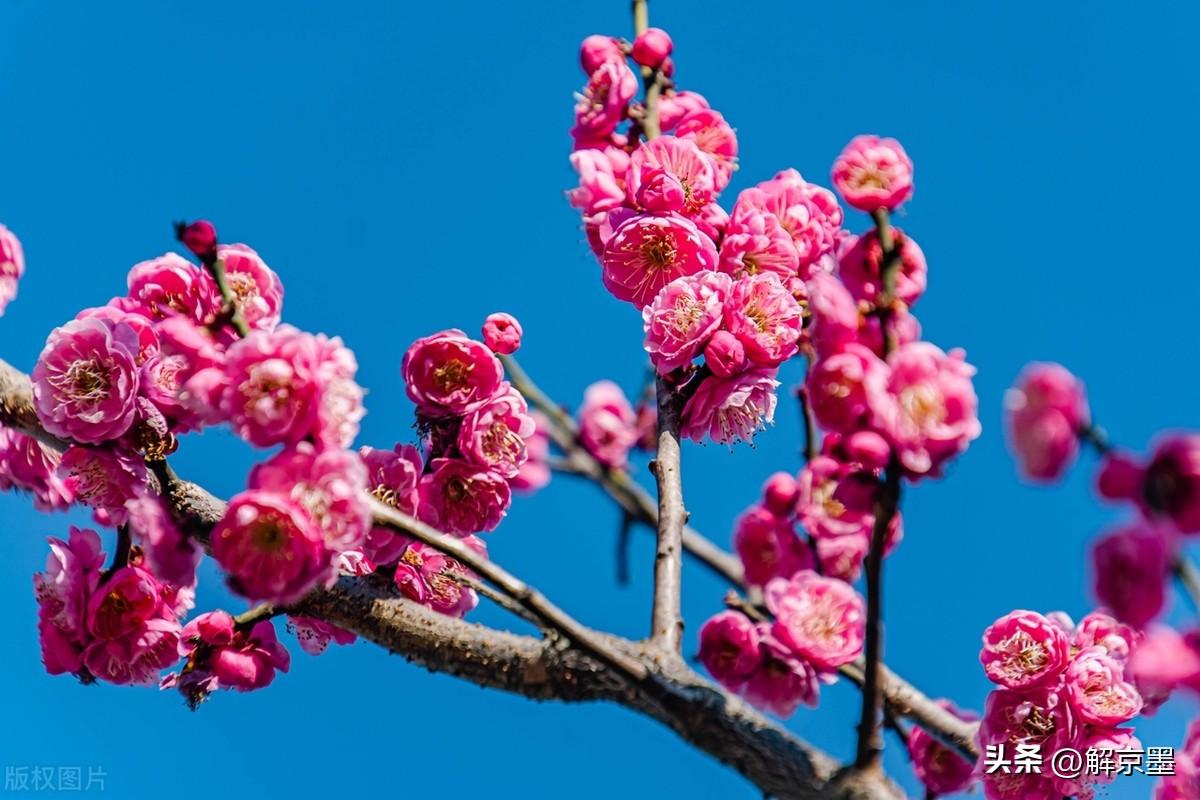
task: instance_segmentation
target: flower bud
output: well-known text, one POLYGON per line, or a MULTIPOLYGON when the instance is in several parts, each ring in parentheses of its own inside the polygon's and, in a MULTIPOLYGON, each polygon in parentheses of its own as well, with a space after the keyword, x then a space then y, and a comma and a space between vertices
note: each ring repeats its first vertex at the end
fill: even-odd
POLYGON ((672 52, 673 46, 672 40, 665 30, 657 28, 649 28, 634 39, 632 50, 632 59, 640 65, 654 69, 660 68, 672 52))
POLYGON ((580 51, 580 61, 582 69, 586 74, 590 75, 606 62, 613 60, 620 60, 625 57, 616 38, 597 34, 586 37, 582 43, 580 51))
POLYGON ((746 356, 744 347, 740 340, 730 332, 722 330, 713 335, 704 351, 706 363, 715 375, 722 378, 727 378, 740 371, 746 364, 746 356))
POLYGON ((176 227, 176 234, 179 241, 191 252, 205 262, 216 257, 217 233, 214 225, 206 220, 198 220, 191 223, 178 223, 176 227))

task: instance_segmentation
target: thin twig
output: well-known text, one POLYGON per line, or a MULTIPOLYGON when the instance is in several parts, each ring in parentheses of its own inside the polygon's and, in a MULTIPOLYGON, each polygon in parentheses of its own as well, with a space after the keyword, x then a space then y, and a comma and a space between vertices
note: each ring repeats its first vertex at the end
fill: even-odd
POLYGON ((262 603, 234 617, 234 623, 237 628, 244 630, 249 630, 261 622, 286 613, 286 610, 269 603, 262 603))
POLYGON ((804 438, 803 456, 806 463, 811 462, 817 454, 817 448, 815 428, 806 384, 800 384, 795 391, 800 411, 804 438))
POLYGON ((536 627, 546 633, 551 633, 537 617, 510 597, 494 589, 486 584, 460 572, 448 571, 448 576, 456 582, 471 589, 495 603, 502 608, 536 627))

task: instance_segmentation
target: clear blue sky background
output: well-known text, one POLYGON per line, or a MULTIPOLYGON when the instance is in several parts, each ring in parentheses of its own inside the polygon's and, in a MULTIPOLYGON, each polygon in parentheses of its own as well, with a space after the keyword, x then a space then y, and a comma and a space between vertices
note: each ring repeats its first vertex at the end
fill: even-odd
MULTIPOLYGON (((172 248, 170 221, 199 215, 214 219, 227 239, 250 242, 286 280, 286 318, 304 328, 340 334, 358 354, 369 407, 360 441, 382 446, 410 436, 411 410, 397 373, 403 351, 413 338, 450 325, 475 330, 486 313, 502 308, 520 316, 528 333, 522 361, 553 395, 573 405, 589 382, 609 376, 634 392, 643 373, 637 314, 608 296, 562 192, 574 181, 567 160, 578 40, 594 31, 625 35, 631 27, 625 0, 570 3, 62 2, 0 0, 0 219, 24 238, 29 266, 18 300, 0 322, 0 355, 28 369, 51 327, 121 291, 129 265, 172 248)), ((976 660, 980 631, 1010 608, 1089 610, 1086 543, 1120 515, 1090 498, 1091 458, 1057 491, 1018 484, 1001 438, 1001 393, 1026 360, 1058 359, 1087 377, 1096 414, 1119 441, 1141 448, 1158 428, 1196 425, 1197 372, 1189 357, 1196 332, 1195 183, 1188 142, 1199 126, 1193 32, 1200 18, 1187 4, 1017 3, 960 9, 944 4, 652 1, 652 20, 674 34, 680 85, 703 92, 739 131, 743 164, 728 195, 789 166, 823 183, 832 159, 854 133, 897 135, 916 161, 917 191, 903 223, 930 259, 930 290, 917 309, 931 341, 965 348, 976 366, 985 432, 944 482, 924 484, 906 496, 907 539, 888 564, 888 663, 925 689, 979 709, 988 687, 976 660)), ((68 518, 37 516, 22 497, 0 497, 0 709, 0 764, 103 765, 113 796, 420 792, 460 796, 757 798, 754 788, 656 725, 615 707, 540 705, 430 674, 363 643, 315 659, 297 653, 292 673, 258 695, 221 695, 192 715, 175 694, 79 685, 43 674, 38 658, 30 576, 44 561, 44 536, 64 534, 68 518)), ((498 559, 592 625, 637 637, 648 625, 649 536, 637 539, 633 587, 617 588, 612 567, 618 513, 595 489, 560 479, 534 500, 521 500, 489 543, 498 559)), ((733 520, 773 469, 796 469, 800 428, 787 401, 755 449, 686 448, 685 477, 694 524, 725 544, 733 520)), ((255 455, 216 431, 188 441, 177 466, 225 496, 238 490, 255 455)), ((858 694, 841 684, 788 725, 838 755, 849 753, 858 694)), ((689 651, 701 622, 720 607, 721 585, 691 566, 684 585, 689 651)), ((1175 745, 1194 706, 1183 700, 1138 727, 1146 744, 1175 745)), ((203 604, 228 602, 211 569, 204 571, 203 604)), ((1110 798, 1146 798, 1150 785, 1134 781, 1113 789, 1110 798)), ((905 763, 892 743, 887 765, 912 788, 905 763)), ((507 624, 492 608, 477 619, 507 624)))

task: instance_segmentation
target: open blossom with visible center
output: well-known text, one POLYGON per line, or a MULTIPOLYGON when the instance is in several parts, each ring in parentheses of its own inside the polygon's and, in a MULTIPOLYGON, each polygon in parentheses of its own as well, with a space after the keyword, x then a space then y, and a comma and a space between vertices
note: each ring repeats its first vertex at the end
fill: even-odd
POLYGON ((664 375, 690 364, 706 345, 709 339, 721 326, 724 304, 733 284, 728 275, 710 271, 703 271, 690 276, 681 277, 666 285, 643 310, 643 327, 645 334, 645 348, 659 373, 664 375))
POLYGON ((1140 520, 1116 530, 1096 541, 1093 547, 1092 556, 1095 573, 1095 593, 1099 600, 1121 621, 1141 629, 1160 614, 1165 604, 1166 583, 1174 554, 1176 533, 1169 525, 1152 523, 1140 520))
POLYGON ((34 575, 35 594, 39 608, 39 630, 44 664, 51 675, 79 672, 82 666, 82 652, 88 641, 87 620, 87 603, 98 584, 105 559, 99 536, 95 531, 71 527, 68 541, 49 538, 50 551, 44 571, 34 575))
POLYGON ((717 443, 730 445, 739 440, 751 442, 756 432, 773 423, 777 399, 775 391, 779 384, 775 368, 759 367, 724 378, 710 376, 701 381, 682 411, 681 434, 697 442, 711 440, 717 443))
POLYGON ((212 556, 225 571, 230 588, 251 600, 285 604, 294 603, 319 584, 331 584, 336 577, 331 562, 332 554, 325 546, 322 531, 304 508, 286 494, 261 490, 249 490, 237 495, 231 500, 223 518, 214 530, 212 538, 212 556))
MULTIPOLYGON (((851 238, 844 246, 839 257, 839 276, 854 298, 874 306, 880 306, 883 298, 882 268, 883 253, 877 232, 873 230, 863 235, 851 238)), ((914 240, 898 228, 892 228, 894 246, 899 249, 901 261, 895 272, 895 299, 912 306, 925 291, 927 283, 927 267, 924 255, 914 240)))
POLYGON ((1096 647, 1117 661, 1125 663, 1134 649, 1142 642, 1143 635, 1132 627, 1117 620, 1103 611, 1093 611, 1083 618, 1072 631, 1072 647, 1080 651, 1096 647))
POLYGON ((57 471, 61 456, 35 439, 13 430, 0 426, 0 492, 16 488, 29 492, 32 496, 35 507, 41 511, 63 510, 69 507, 75 499, 72 491, 64 484, 57 471))
POLYGON ((72 445, 63 454, 58 471, 64 484, 77 500, 91 507, 96 520, 99 524, 115 527, 125 524, 128 518, 125 506, 127 502, 146 493, 148 484, 148 475, 142 458, 117 447, 92 447, 72 445))
POLYGON ((1089 415, 1083 383, 1062 366, 1054 363, 1033 363, 1023 369, 1014 386, 1005 395, 1005 408, 1010 445, 1017 458, 1021 473, 1032 480, 1045 481, 1057 479, 1074 460, 1079 450, 1079 431, 1088 423, 1089 415))
POLYGON ((1048 684, 1064 672, 1071 658, 1071 647, 1066 631, 1042 615, 1033 611, 1018 610, 1001 617, 985 630, 980 660, 989 679, 1004 687, 1023 690, 1048 684))
MULTIPOLYGON (((873 474, 841 463, 828 456, 820 455, 810 461, 799 475, 796 511, 799 521, 815 542, 816 551, 824 574, 848 581, 857 579, 869 546, 875 519, 875 501, 878 490, 878 482, 873 474)), ((902 515, 899 511, 892 517, 885 541, 885 554, 891 552, 899 543, 903 535, 902 515)))
POLYGON ((0 223, 0 316, 2 316, 7 306, 16 296, 18 283, 24 272, 25 267, 23 250, 19 239, 8 229, 0 223))
POLYGON ((197 324, 202 324, 222 306, 215 282, 207 272, 175 253, 168 254, 137 264, 130 270, 127 280, 128 289, 125 310, 137 313, 152 321, 158 321, 170 316, 180 315, 197 324))
POLYGON ((974 367, 966 363, 964 351, 952 350, 948 355, 932 344, 920 341, 903 345, 888 357, 890 372, 886 394, 870 395, 877 423, 896 448, 900 463, 913 475, 939 474, 941 466, 949 459, 966 450, 969 443, 980 435, 981 427, 977 414, 978 402, 971 379, 975 372, 974 367))
POLYGON ((526 440, 534 434, 536 425, 528 410, 525 400, 511 385, 504 383, 495 396, 482 406, 464 417, 457 438, 458 449, 466 459, 482 467, 489 468, 505 478, 514 478, 527 457, 526 440))
MULTIPOLYGON (((461 576, 475 579, 476 575, 457 560, 423 543, 412 540, 406 540, 404 549, 396 566, 394 579, 397 587, 407 597, 440 613, 461 618, 478 605, 478 598, 475 591, 454 578, 461 576)), ((486 557, 487 553, 484 542, 475 536, 466 536, 463 541, 470 549, 486 557)))
POLYGON ((343 450, 318 450, 308 442, 302 442, 281 451, 266 462, 256 465, 249 475, 249 489, 276 493, 285 496, 305 510, 320 531, 325 547, 330 551, 336 552, 359 547, 372 524, 370 509, 363 496, 367 483, 366 468, 357 453, 343 450))
POLYGON ((1142 699, 1136 688, 1125 680, 1125 667, 1099 648, 1084 651, 1074 658, 1067 670, 1065 677, 1067 698, 1079 719, 1097 726, 1114 727, 1136 716, 1142 710, 1142 699))
POLYGON ((429 470, 421 479, 419 513, 422 520, 444 532, 459 536, 494 530, 503 519, 511 502, 511 490, 505 478, 489 468, 479 466, 459 458, 435 458, 428 465, 429 470))
POLYGON ((161 688, 179 688, 193 709, 211 693, 220 689, 248 691, 264 688, 272 682, 277 671, 288 672, 290 665, 290 655, 277 638, 273 623, 269 620, 260 621, 247 630, 237 627, 231 615, 220 610, 199 615, 184 627, 180 636, 179 655, 187 660, 187 667, 179 675, 170 675, 161 688))
POLYGON ((735 132, 720 113, 712 109, 699 109, 685 116, 675 128, 675 135, 682 139, 691 139, 712 161, 714 169, 714 187, 716 193, 724 190, 730 181, 735 168, 738 151, 738 143, 735 132))
POLYGON ((664 286, 677 278, 716 268, 717 252, 712 240, 700 231, 692 221, 681 215, 672 213, 663 215, 643 214, 633 215, 620 224, 607 241, 601 258, 603 284, 616 298, 633 303, 640 308, 649 304, 664 286))
MULTIPOLYGON (((974 764, 959 753, 943 744, 917 724, 910 729, 906 743, 915 773, 931 795, 952 794, 966 790, 974 780, 974 764)), ((975 721, 978 715, 960 711, 950 701, 938 700, 936 704, 956 717, 965 721, 975 721)))
POLYGON ((410 515, 415 515, 418 501, 418 483, 423 470, 423 461, 420 453, 413 445, 397 444, 391 451, 362 446, 359 453, 367 471, 366 490, 382 502, 410 515))
POLYGON ((777 515, 762 506, 749 507, 735 522, 733 546, 743 565, 747 582, 761 587, 776 577, 788 577, 813 566, 812 554, 796 533, 787 517, 777 515))
POLYGON ((774 215, 791 238, 797 254, 800 278, 807 279, 811 276, 813 267, 825 256, 834 252, 842 235, 841 227, 844 215, 833 194, 822 187, 808 183, 797 171, 789 169, 780 172, 774 177, 740 193, 730 219, 739 218, 753 210, 764 212, 774 215))
POLYGON ((818 575, 810 570, 804 570, 789 578, 776 578, 766 585, 764 593, 767 606, 775 617, 771 632, 783 646, 802 657, 820 670, 833 670, 852 661, 862 653, 865 633, 865 605, 860 595, 847 582, 818 575))
POLYGON ((115 322, 97 315, 68 322, 51 333, 32 373, 34 403, 39 419, 46 430, 56 436, 86 444, 97 444, 119 438, 126 433, 135 421, 139 383, 138 355, 140 346, 137 330, 125 322, 115 322))
POLYGON ((786 718, 792 715, 801 703, 815 708, 819 697, 820 679, 813 665, 778 640, 769 626, 763 623, 758 626, 760 649, 762 660, 759 665, 748 677, 742 692, 746 700, 757 708, 769 711, 786 718))
POLYGON ((586 218, 607 212, 624 205, 627 195, 625 180, 629 167, 629 154, 619 147, 609 145, 604 147, 587 148, 574 151, 570 157, 570 163, 580 177, 578 187, 568 192, 568 198, 571 206, 581 211, 586 218))
POLYGON ((576 96, 575 123, 572 134, 577 142, 600 139, 611 134, 625 117, 629 101, 636 95, 639 81, 622 58, 605 60, 592 72, 582 92, 576 96))
POLYGON ((739 203, 734 208, 719 251, 719 270, 737 278, 762 272, 774 273, 785 279, 795 276, 799 269, 799 256, 791 236, 776 216, 755 206, 739 203))
POLYGON ((317 656, 325 652, 331 642, 341 645, 348 645, 356 641, 356 634, 319 619, 301 616, 288 616, 288 629, 295 635, 300 646, 307 654, 317 656))
POLYGON ((1078 726, 1066 698, 1064 689, 1057 684, 1020 691, 1008 689, 998 689, 990 693, 986 701, 983 718, 977 736, 981 752, 989 745, 1003 743, 1011 752, 1016 744, 1039 746, 1044 753, 1052 753, 1061 747, 1071 746, 1075 742, 1078 726))
POLYGON ((523 330, 519 321, 509 313, 497 312, 486 317, 482 330, 482 334, 485 344, 494 352, 498 354, 507 355, 517 351, 520 346, 523 334, 523 330))
POLYGON ((583 403, 578 411, 579 435, 580 444, 598 461, 605 466, 616 469, 626 466, 629 451, 635 446, 638 440, 637 417, 623 391, 612 381, 602 380, 590 385, 585 391, 583 403))
POLYGON ((1182 532, 1190 534, 1200 532, 1200 433, 1178 433, 1165 436, 1157 444, 1147 462, 1141 464, 1131 455, 1122 452, 1108 453, 1097 482, 1100 493, 1106 498, 1131 501, 1137 504, 1145 515, 1152 517, 1165 516, 1182 532))
POLYGON ((913 163, 899 143, 893 139, 869 135, 860 135, 853 138, 834 163, 832 171, 833 185, 849 205, 866 212, 882 209, 894 210, 911 197, 913 190, 913 163))
POLYGON ((196 570, 201 554, 197 543, 183 534, 176 525, 162 499, 155 495, 146 494, 126 502, 126 508, 131 536, 143 549, 147 565, 151 571, 167 583, 181 587, 194 587, 196 583, 196 570))
POLYGON ((503 379, 503 368, 493 353, 484 343, 469 338, 461 330, 449 329, 416 340, 405 353, 402 371, 408 395, 418 407, 419 413, 432 418, 460 416, 481 406, 495 395, 503 379))
POLYGON ((873 415, 871 398, 885 395, 890 372, 886 364, 867 348, 859 344, 852 343, 846 345, 842 351, 816 361, 810 370, 807 382, 808 395, 814 417, 825 429, 839 433, 849 433, 870 428, 873 415))
POLYGON ((770 367, 777 366, 797 352, 802 325, 802 311, 796 300, 774 273, 763 273, 742 278, 735 282, 725 301, 724 327, 741 341, 749 360, 761 366, 770 367))
POLYGON ((713 200, 716 193, 714 163, 692 139, 663 135, 641 144, 630 156, 630 165, 627 177, 627 190, 629 197, 636 205, 653 212, 680 212, 693 213, 713 200))
POLYGON ((247 323, 252 329, 273 330, 281 320, 284 289, 280 278, 253 249, 241 243, 217 246, 217 257, 224 261, 227 283, 247 323))
POLYGON ((715 615, 705 622, 699 633, 699 659, 715 680, 730 691, 740 692, 747 680, 762 663, 763 657, 760 651, 760 637, 756 625, 741 612, 726 610, 715 615))

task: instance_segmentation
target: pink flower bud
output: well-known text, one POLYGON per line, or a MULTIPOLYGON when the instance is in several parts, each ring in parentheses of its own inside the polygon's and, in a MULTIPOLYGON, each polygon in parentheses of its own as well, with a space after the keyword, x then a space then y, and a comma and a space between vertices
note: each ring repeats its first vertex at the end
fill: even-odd
POLYGON ((795 477, 785 472, 776 472, 769 477, 763 488, 763 502, 765 507, 774 514, 781 517, 786 517, 793 513, 799 494, 799 488, 795 477))
POLYGON ((619 43, 614 37, 596 34, 587 37, 583 40, 580 50, 580 61, 582 69, 586 74, 590 75, 606 62, 613 60, 621 60, 625 57, 619 43))
POLYGON ((506 355, 519 350, 523 335, 523 330, 518 320, 510 314, 498 312, 490 315, 486 318, 482 331, 482 335, 485 343, 494 353, 506 355))
POLYGON ((832 174, 833 184, 849 205, 867 213, 882 208, 894 210, 911 197, 913 190, 913 163, 897 140, 868 135, 859 135, 852 140, 834 163, 832 174))
POLYGON ((177 224, 177 238, 190 251, 199 258, 205 261, 215 256, 217 241, 217 232, 214 225, 206 220, 198 220, 189 224, 181 223, 177 224))
POLYGON ((1129 454, 1121 452, 1114 452, 1106 455, 1097 479, 1097 490, 1101 496, 1111 500, 1135 499, 1140 495, 1145 477, 1145 472, 1142 466, 1129 454))
POLYGON ((727 378, 741 371, 746 364, 746 356, 744 347, 741 341, 730 332, 722 330, 714 333, 704 351, 706 363, 715 375, 722 378, 727 378))
POLYGON ((661 67, 671 53, 674 45, 668 33, 658 28, 649 28, 635 38, 632 49, 632 59, 640 65, 654 69, 661 67))

